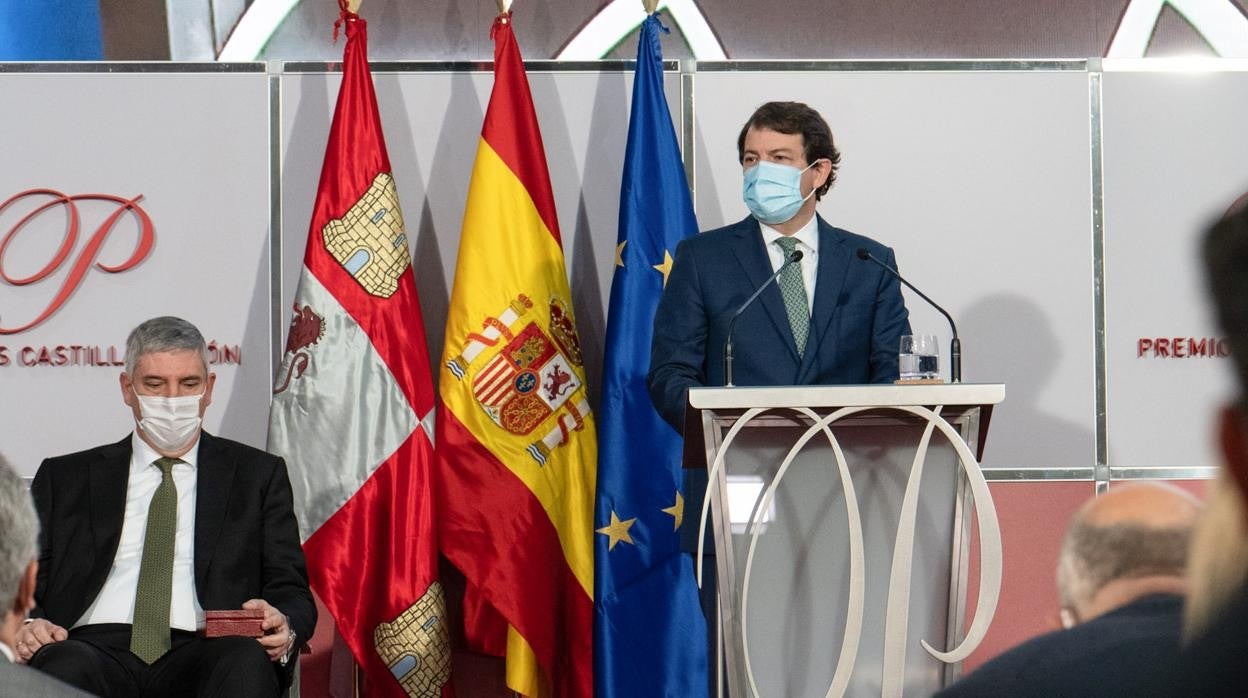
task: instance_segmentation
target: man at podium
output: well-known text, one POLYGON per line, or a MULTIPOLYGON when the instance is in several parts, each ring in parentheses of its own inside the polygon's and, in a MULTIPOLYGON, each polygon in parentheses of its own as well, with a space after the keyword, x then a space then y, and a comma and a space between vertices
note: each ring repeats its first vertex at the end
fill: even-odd
POLYGON ((758 108, 743 127, 736 146, 744 174, 743 197, 751 215, 740 222, 687 239, 679 245, 656 313, 648 385, 652 400, 667 422, 682 432, 688 388, 725 385, 724 351, 735 317, 733 383, 740 385, 780 385, 890 383, 898 377, 899 336, 909 332, 908 315, 897 278, 873 262, 857 258, 860 248, 895 269, 894 251, 870 239, 832 226, 815 213, 816 205, 834 182, 840 158, 827 123, 813 108, 798 102, 769 102, 758 108), (742 308, 753 293, 766 286, 755 301, 742 308))
MULTIPOLYGON (((813 108, 797 102, 770 102, 759 107, 741 130, 736 147, 744 171, 743 200, 752 215, 737 223, 686 239, 678 247, 655 316, 648 387, 652 401, 667 422, 682 433, 689 388, 725 385, 729 376, 736 385, 772 385, 890 383, 898 377, 899 337, 911 331, 898 279, 874 263, 857 258, 861 248, 889 266, 895 265, 893 250, 874 241, 828 224, 814 210, 833 183, 840 158, 827 123, 813 108), (725 369, 725 350, 731 330, 735 359, 731 377, 725 369)), ((708 622, 710 657, 716 650, 715 564, 709 564, 700 597, 708 622)), ((687 472, 686 497, 693 510, 700 508, 707 486, 705 470, 687 472)), ((682 549, 696 552, 698 531, 687 525, 682 528, 682 549)))

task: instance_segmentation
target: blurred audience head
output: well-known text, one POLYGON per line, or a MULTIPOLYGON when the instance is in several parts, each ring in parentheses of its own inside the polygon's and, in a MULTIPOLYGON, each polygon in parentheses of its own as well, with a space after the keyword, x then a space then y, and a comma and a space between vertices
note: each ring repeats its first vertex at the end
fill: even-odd
POLYGON ((0 617, 0 639, 11 641, 11 633, 33 605, 33 600, 38 543, 39 523, 26 484, 0 455, 0 602, 3 613, 0 617))
POLYGON ((1202 506, 1198 499, 1186 491, 1164 483, 1134 483, 1112 486, 1108 492, 1087 502, 1073 517, 1062 543, 1057 572, 1057 583, 1062 605, 1062 624, 1068 628, 1096 617, 1150 594, 1183 592, 1185 567, 1192 530, 1200 516, 1202 506))
POLYGON ((1189 568, 1189 597, 1185 612, 1185 635, 1190 638, 1200 634, 1238 593, 1248 578, 1248 479, 1248 315, 1248 195, 1240 197, 1206 235, 1203 247, 1203 259, 1215 317, 1231 348, 1233 370, 1238 379, 1236 396, 1221 410, 1217 436, 1224 463, 1218 478, 1209 485, 1208 510, 1196 533, 1189 568))

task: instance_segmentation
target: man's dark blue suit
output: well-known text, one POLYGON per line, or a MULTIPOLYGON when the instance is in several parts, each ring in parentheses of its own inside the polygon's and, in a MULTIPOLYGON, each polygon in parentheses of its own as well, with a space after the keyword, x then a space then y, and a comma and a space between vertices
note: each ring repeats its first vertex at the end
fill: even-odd
MULTIPOLYGON (((811 328, 804 353, 799 356, 780 290, 774 283, 739 317, 734 330, 734 384, 743 386, 890 383, 898 377, 899 337, 911 331, 898 280, 876 265, 855 257, 860 247, 895 269, 893 250, 870 239, 830 225, 817 216, 819 243, 811 328)), ((656 313, 648 386, 653 400, 667 422, 682 431, 688 388, 724 385, 723 353, 731 314, 773 273, 757 220, 752 218, 689 238, 680 243, 656 313)))
POLYGON ((939 694, 936 698, 970 698, 1004 696, 1015 698, 1063 698, 1161 695, 1148 690, 1136 692, 1131 687, 1140 677, 1159 667, 1170 665, 1179 657, 1182 598, 1174 595, 1150 595, 1070 629, 1053 632, 1032 639, 998 656, 939 694))

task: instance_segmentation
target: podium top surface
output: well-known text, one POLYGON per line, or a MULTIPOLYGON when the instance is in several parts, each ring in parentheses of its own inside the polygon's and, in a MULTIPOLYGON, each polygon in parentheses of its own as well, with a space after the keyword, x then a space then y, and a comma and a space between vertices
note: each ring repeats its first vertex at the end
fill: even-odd
POLYGON ((1005 395, 1005 385, 999 383, 959 384, 941 384, 889 385, 885 384, 828 386, 818 385, 750 387, 709 387, 691 388, 688 393, 688 406, 696 410, 744 409, 800 406, 814 408, 855 406, 944 405, 988 406, 1003 402, 1005 395))
POLYGON ((845 407, 943 406, 957 412, 978 411, 980 415, 978 429, 976 458, 982 457, 993 406, 1004 401, 1006 385, 998 383, 959 384, 903 384, 774 386, 758 387, 707 387, 691 388, 688 393, 684 435, 684 467, 705 468, 706 456, 702 415, 708 411, 720 417, 736 415, 753 408, 782 408, 805 407, 817 410, 828 410, 845 407))

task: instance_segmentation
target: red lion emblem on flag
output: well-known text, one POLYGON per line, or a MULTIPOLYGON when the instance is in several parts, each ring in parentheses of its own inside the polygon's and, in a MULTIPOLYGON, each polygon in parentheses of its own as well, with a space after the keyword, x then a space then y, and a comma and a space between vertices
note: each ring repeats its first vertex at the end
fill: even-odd
POLYGON ((286 372, 283 383, 274 389, 273 393, 278 394, 288 389, 292 380, 301 378, 311 361, 310 353, 305 349, 315 344, 325 335, 325 320, 313 311, 309 306, 305 305, 301 308, 296 302, 287 341, 286 352, 291 357, 285 362, 286 372))

